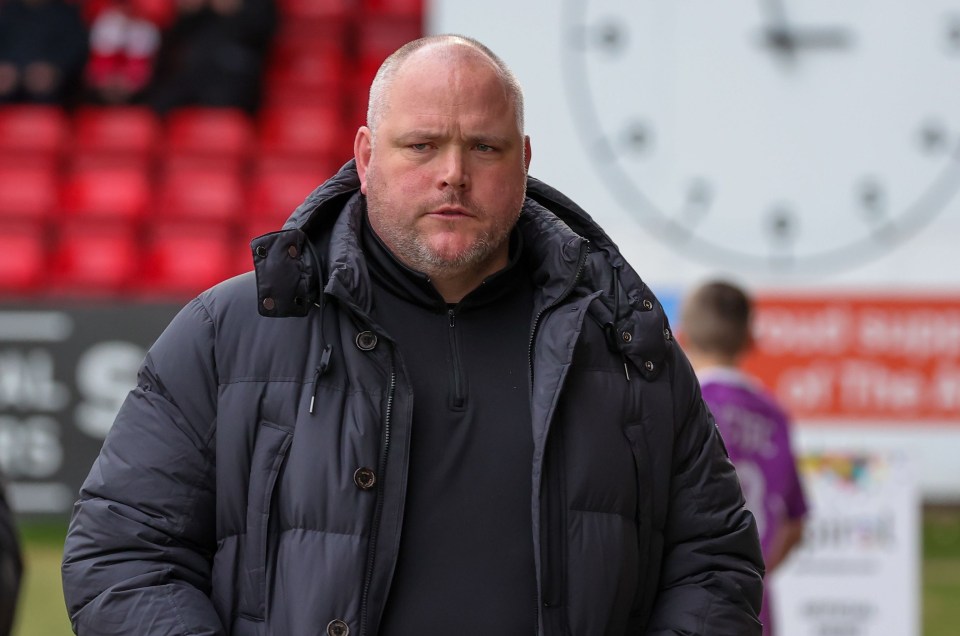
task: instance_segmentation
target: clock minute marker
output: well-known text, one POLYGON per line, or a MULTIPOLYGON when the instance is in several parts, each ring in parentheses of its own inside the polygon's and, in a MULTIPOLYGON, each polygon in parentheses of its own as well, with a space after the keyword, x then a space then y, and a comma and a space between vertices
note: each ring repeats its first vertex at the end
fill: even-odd
POLYGON ((767 217, 767 225, 768 235, 777 243, 784 244, 792 242, 796 237, 796 233, 798 225, 794 212, 787 205, 777 205, 770 210, 767 217))
POLYGON ((625 46, 626 37, 622 27, 614 22, 609 22, 597 28, 596 35, 596 40, 601 47, 607 50, 615 52, 618 51, 625 46))
POLYGON ((570 41, 579 50, 593 50, 608 54, 619 54, 626 46, 629 38, 626 32, 615 18, 592 25, 583 25, 570 30, 570 41))
POLYGON ((960 16, 956 15, 952 15, 947 18, 945 33, 947 49, 948 52, 955 55, 960 54, 960 16))
POLYGON ((619 53, 626 45, 628 38, 626 33, 616 20, 611 19, 594 25, 581 25, 569 30, 569 40, 572 45, 581 50, 593 49, 608 53, 619 53))
POLYGON ((623 144, 632 155, 641 155, 650 152, 653 144, 653 135, 650 126, 643 121, 639 120, 628 124, 624 130, 622 137, 623 144))
POLYGON ((888 198, 885 190, 880 182, 872 176, 862 180, 857 190, 857 197, 865 222, 871 226, 869 236, 875 241, 886 245, 895 243, 896 228, 888 213, 888 198))
POLYGON ((945 127, 942 122, 932 118, 928 118, 921 126, 918 136, 921 149, 928 154, 938 153, 947 149, 947 139, 948 135, 945 127))
POLYGON ((687 188, 684 204, 681 210, 681 214, 689 223, 698 223, 709 211, 714 198, 713 189, 709 182, 703 178, 696 178, 690 182, 687 188))
POLYGON ((875 223, 885 220, 887 216, 887 199, 886 194, 881 184, 874 178, 863 179, 857 189, 857 199, 864 216, 868 222, 875 223))
POLYGON ((794 211, 786 205, 781 204, 773 207, 768 213, 765 220, 765 228, 770 241, 769 245, 771 249, 770 262, 774 267, 786 269, 793 265, 793 248, 799 225, 794 211))

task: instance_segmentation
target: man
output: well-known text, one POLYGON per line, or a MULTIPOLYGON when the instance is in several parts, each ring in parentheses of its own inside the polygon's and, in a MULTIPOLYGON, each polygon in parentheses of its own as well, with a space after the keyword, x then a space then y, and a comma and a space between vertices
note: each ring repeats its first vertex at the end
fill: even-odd
POLYGON ((237 107, 254 114, 260 105, 263 71, 277 23, 277 10, 275 0, 175 0, 175 17, 171 25, 163 31, 161 47, 157 55, 154 77, 145 91, 145 102, 159 113, 166 114, 175 109, 188 106, 237 107))
POLYGON ((385 61, 372 85, 367 125, 358 130, 353 161, 306 199, 282 230, 252 241, 256 273, 228 281, 191 302, 154 345, 81 493, 66 544, 63 587, 77 634, 479 635, 679 633, 757 635, 762 566, 755 526, 686 360, 674 343, 658 302, 602 231, 572 201, 526 174, 531 155, 520 87, 503 62, 479 42, 458 36, 436 36, 409 43, 385 61))
MULTIPOLYGON (((740 369, 743 359, 753 345, 752 333, 753 302, 741 288, 725 281, 713 281, 696 288, 687 299, 682 310, 682 340, 700 380, 704 399, 712 411, 738 473, 748 506, 757 520, 767 573, 775 571, 791 551, 801 542, 807 507, 791 445, 789 417, 764 388, 740 369)), ((760 616, 767 636, 774 634, 770 594, 765 594, 760 616)))

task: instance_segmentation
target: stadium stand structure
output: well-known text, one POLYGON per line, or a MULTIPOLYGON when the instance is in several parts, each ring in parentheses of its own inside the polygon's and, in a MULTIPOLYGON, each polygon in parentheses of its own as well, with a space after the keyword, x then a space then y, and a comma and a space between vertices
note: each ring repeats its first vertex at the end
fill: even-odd
POLYGON ((268 62, 262 106, 255 116, 230 108, 181 107, 162 117, 142 105, 81 105, 71 111, 56 106, 16 105, 0 107, 0 248, 6 256, 0 263, 0 301, 28 298, 139 298, 183 300, 220 280, 252 268, 248 245, 251 237, 277 229, 310 192, 352 156, 352 140, 357 127, 364 122, 368 86, 381 61, 399 45, 423 33, 423 0, 276 0, 281 19, 268 62))

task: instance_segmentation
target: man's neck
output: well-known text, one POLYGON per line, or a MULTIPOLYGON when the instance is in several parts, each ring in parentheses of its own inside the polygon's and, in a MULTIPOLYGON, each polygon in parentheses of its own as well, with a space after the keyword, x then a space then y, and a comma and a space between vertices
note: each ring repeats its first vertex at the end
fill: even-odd
POLYGON ((481 285, 485 279, 506 267, 508 261, 505 253, 502 258, 498 258, 496 262, 486 264, 481 268, 468 272, 457 272, 446 275, 430 275, 430 282, 448 304, 456 304, 471 292, 481 285))

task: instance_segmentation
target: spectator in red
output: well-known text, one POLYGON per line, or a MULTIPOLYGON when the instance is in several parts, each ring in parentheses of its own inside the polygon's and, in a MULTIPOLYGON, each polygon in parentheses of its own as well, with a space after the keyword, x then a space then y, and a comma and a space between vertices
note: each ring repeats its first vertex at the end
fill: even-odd
POLYGON ((277 20, 274 0, 175 0, 176 17, 170 29, 164 33, 155 82, 148 94, 148 103, 161 113, 177 107, 192 105, 223 107, 239 107, 253 113, 259 105, 262 72, 277 20))
POLYGON ((94 102, 106 104, 136 103, 141 100, 153 74, 155 59, 161 45, 161 29, 170 13, 164 11, 164 5, 172 11, 172 0, 165 3, 147 2, 140 0, 108 0, 97 3, 90 16, 90 57, 87 65, 85 77, 88 99, 94 102))
POLYGON ((79 80, 87 55, 86 41, 87 31, 77 6, 64 0, 0 0, 0 104, 16 102, 61 104, 68 105, 76 96, 79 80))

